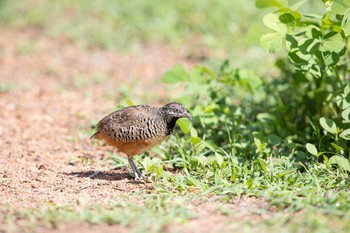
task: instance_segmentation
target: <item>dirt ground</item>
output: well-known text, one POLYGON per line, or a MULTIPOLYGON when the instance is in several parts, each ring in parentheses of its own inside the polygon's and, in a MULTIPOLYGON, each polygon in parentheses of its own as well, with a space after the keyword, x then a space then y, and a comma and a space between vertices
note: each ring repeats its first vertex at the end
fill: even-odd
MULTIPOLYGON (((141 47, 138 52, 120 53, 116 51, 92 50, 83 49, 64 39, 47 37, 35 29, 22 30, 2 29, 0 40, 0 83, 5 83, 0 92, 0 181, 0 209, 9 206, 14 209, 35 207, 48 203, 69 203, 80 197, 92 202, 107 202, 112 199, 117 199, 118 195, 131 193, 136 191, 151 192, 153 188, 150 183, 135 182, 129 178, 125 169, 113 170, 98 163, 107 156, 107 152, 114 152, 112 148, 100 144, 96 145, 90 140, 87 129, 95 122, 114 109, 122 86, 132 85, 135 93, 158 95, 164 100, 166 91, 160 80, 161 74, 178 62, 190 68, 194 62, 177 55, 176 51, 165 45, 149 45, 141 47), (101 172, 91 178, 96 171, 101 172)), ((224 223, 234 221, 222 215, 217 215, 213 203, 203 203, 197 205, 199 217, 183 225, 170 227, 172 232, 215 232, 221 230, 224 223)), ((119 226, 67 223, 55 230, 40 228, 38 232, 111 232, 117 230, 119 226)), ((266 205, 263 201, 254 198, 233 202, 229 208, 236 209, 243 213, 236 218, 251 218, 252 213, 245 211, 250 208, 259 208, 266 205)), ((155 101, 147 104, 157 104, 155 101)))

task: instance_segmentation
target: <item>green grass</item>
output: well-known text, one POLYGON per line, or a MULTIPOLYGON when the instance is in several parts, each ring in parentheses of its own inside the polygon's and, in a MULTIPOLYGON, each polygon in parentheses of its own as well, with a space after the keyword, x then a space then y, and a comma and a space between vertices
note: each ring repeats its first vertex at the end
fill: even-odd
POLYGON ((252 5, 246 4, 238 4, 240 1, 178 1, 174 2, 154 1, 149 0, 128 2, 122 1, 73 1, 36 1, 32 0, 22 1, 10 1, 2 0, 1 19, 3 23, 22 27, 35 26, 43 29, 53 35, 64 35, 88 45, 105 47, 126 46, 135 42, 166 41, 177 43, 187 39, 198 37, 205 44, 223 47, 227 42, 231 47, 234 41, 243 41, 242 32, 250 31, 249 24, 260 17, 252 5), (241 17, 243 14, 246 18, 241 17))
MULTIPOLYGON (((183 225, 196 218, 202 214, 196 208, 196 201, 211 203, 213 199, 202 196, 194 195, 181 196, 170 194, 152 194, 150 195, 140 194, 128 196, 120 196, 118 201, 111 201, 106 204, 88 204, 82 199, 72 203, 68 203, 64 205, 57 205, 53 203, 49 203, 39 208, 14 210, 8 209, 2 221, 3 230, 10 232, 15 230, 36 232, 39 228, 55 229, 64 224, 75 222, 79 223, 83 222, 95 225, 105 223, 112 225, 118 224, 121 229, 126 228, 131 232, 167 232, 174 225, 183 225)), ((240 230, 240 232, 259 232, 344 232, 350 231, 349 216, 344 216, 334 213, 323 212, 316 208, 309 207, 299 212, 295 212, 288 209, 281 211, 270 210, 265 208, 259 208, 243 209, 239 212, 234 208, 232 209, 225 207, 225 200, 222 204, 218 204, 216 199, 216 209, 212 210, 215 217, 222 216, 225 221, 217 223, 229 229, 240 230), (243 215, 242 212, 247 213, 249 217, 243 215), (238 219, 240 221, 230 221, 238 219)))
MULTIPOLYGON (((266 11, 256 9, 253 0, 244 4, 239 0, 191 1, 166 1, 154 0, 134 1, 130 2, 121 0, 113 1, 103 0, 99 1, 87 0, 70 1, 66 0, 59 1, 31 0, 1 0, 0 5, 0 25, 21 28, 32 28, 51 36, 68 38, 74 43, 83 47, 93 48, 116 49, 126 51, 136 50, 143 45, 158 43, 170 44, 184 56, 197 59, 204 59, 206 63, 212 67, 220 65, 222 59, 229 59, 232 65, 253 68, 260 73, 269 75, 275 71, 271 65, 271 57, 259 45, 260 36, 269 30, 262 23, 262 19, 266 11)), ((308 1, 305 8, 317 11, 323 10, 319 1, 308 1)), ((26 53, 29 48, 25 46, 22 50, 26 53)))
MULTIPOLYGON (((21 28, 32 28, 54 37, 64 37, 69 39, 74 43, 83 47, 94 48, 117 49, 127 51, 134 50, 143 44, 162 43, 171 44, 185 56, 197 58, 204 57, 211 64, 215 66, 218 62, 214 58, 229 58, 235 65, 243 64, 254 67, 259 56, 264 56, 263 50, 257 45, 261 34, 267 31, 263 26, 261 19, 264 13, 255 9, 253 0, 250 4, 241 4, 240 0, 203 1, 199 0, 193 1, 156 1, 150 0, 129 2, 120 0, 116 1, 103 0, 99 1, 87 0, 70 1, 66 0, 61 1, 29 0, 22 1, 18 0, 1 0, 0 5, 0 25, 21 28), (245 59, 238 58, 244 53, 245 59)), ((25 44, 22 52, 27 52, 29 46, 25 44)))
POLYGON ((301 210, 304 208, 315 208, 326 213, 337 214, 341 216, 350 217, 350 196, 349 192, 350 184, 347 174, 338 170, 333 171, 318 163, 307 168, 299 162, 294 162, 292 157, 286 157, 264 160, 255 160, 251 162, 238 162, 239 157, 232 158, 237 161, 230 162, 231 158, 228 157, 220 158, 216 155, 203 157, 201 154, 194 155, 185 153, 183 158, 179 154, 170 160, 151 159, 147 156, 139 161, 146 172, 150 174, 159 192, 188 194, 195 189, 198 193, 207 194, 214 194, 228 198, 232 197, 249 196, 258 196, 263 198, 267 198, 272 205, 280 209, 288 208, 295 211, 301 210), (182 172, 176 175, 163 169, 164 166, 175 168, 182 166, 182 172))
POLYGON ((26 224, 21 226, 22 230, 35 229, 39 227, 56 228, 59 224, 75 222, 86 222, 92 224, 99 224, 103 223, 114 224, 119 224, 122 228, 130 227, 136 231, 146 230, 150 232, 157 232, 165 225, 172 223, 182 223, 194 216, 192 212, 184 207, 183 200, 178 198, 173 198, 169 202, 169 197, 159 196, 150 196, 146 197, 143 204, 137 204, 136 198, 131 198, 124 196, 120 196, 118 201, 112 201, 106 205, 97 204, 92 204, 86 205, 85 200, 78 200, 74 203, 68 203, 64 205, 57 205, 53 203, 49 203, 40 208, 16 210, 8 210, 6 215, 4 221, 9 231, 14 228, 18 221, 25 220, 26 224))

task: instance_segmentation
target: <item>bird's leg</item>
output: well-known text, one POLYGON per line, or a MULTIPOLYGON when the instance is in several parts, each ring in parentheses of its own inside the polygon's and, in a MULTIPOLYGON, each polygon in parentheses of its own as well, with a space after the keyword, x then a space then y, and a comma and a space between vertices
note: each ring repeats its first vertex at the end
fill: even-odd
POLYGON ((142 180, 143 178, 143 176, 139 169, 137 167, 133 160, 134 159, 130 156, 128 156, 128 160, 134 174, 135 178, 135 180, 142 180))

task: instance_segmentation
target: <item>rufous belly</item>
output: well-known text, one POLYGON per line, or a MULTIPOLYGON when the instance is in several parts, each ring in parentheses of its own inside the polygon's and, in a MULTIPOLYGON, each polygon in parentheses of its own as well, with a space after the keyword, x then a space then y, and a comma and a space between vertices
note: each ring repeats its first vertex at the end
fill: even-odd
POLYGON ((133 156, 139 154, 141 154, 151 149, 155 146, 168 138, 169 136, 164 137, 160 138, 147 139, 138 141, 130 142, 117 141, 117 140, 111 138, 105 134, 100 132, 94 137, 97 139, 101 139, 105 140, 108 145, 116 147, 119 151, 128 155, 129 156, 133 156))

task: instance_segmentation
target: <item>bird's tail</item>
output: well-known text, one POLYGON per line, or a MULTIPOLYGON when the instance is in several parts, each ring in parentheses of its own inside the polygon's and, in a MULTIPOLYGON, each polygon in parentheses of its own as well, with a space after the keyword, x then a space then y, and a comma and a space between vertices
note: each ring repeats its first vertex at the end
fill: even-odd
POLYGON ((99 131, 95 132, 90 138, 90 139, 94 139, 95 137, 97 140, 100 133, 99 131))

